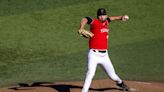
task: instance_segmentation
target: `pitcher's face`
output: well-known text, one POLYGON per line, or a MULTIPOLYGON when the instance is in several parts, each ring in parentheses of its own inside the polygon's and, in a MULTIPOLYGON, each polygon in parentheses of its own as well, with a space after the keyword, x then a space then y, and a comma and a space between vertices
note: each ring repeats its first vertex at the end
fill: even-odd
POLYGON ((108 16, 106 15, 102 15, 98 16, 98 18, 101 22, 105 22, 106 21, 108 16))

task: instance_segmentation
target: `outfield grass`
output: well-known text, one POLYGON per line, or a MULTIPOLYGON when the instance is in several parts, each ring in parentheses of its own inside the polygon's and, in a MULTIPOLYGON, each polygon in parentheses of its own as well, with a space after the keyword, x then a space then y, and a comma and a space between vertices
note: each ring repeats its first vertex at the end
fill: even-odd
MULTIPOLYGON (((163 12, 161 12, 164 7, 162 4, 164 1, 158 0, 150 0, 149 2, 146 0, 126 0, 126 2, 121 0, 113 1, 115 0, 90 0, 89 2, 86 0, 71 0, 67 1, 61 0, 49 0, 45 2, 44 0, 1 0, 0 7, 0 85, 8 85, 15 84, 21 82, 48 81, 68 81, 83 80, 85 76, 88 45, 87 43, 87 39, 82 38, 77 35, 77 31, 82 17, 89 16, 96 17, 96 10, 100 7, 104 7, 108 10, 110 15, 118 15, 127 14, 130 16, 130 20, 127 22, 112 22, 110 26, 109 40, 110 56, 115 67, 119 75, 124 79, 130 80, 153 81, 159 81, 164 82, 164 70, 162 69, 164 64, 163 62, 164 33, 162 29, 164 29, 163 24, 163 12)), ((101 71, 103 70, 98 69, 97 73, 95 78, 99 79, 108 77, 101 71)))

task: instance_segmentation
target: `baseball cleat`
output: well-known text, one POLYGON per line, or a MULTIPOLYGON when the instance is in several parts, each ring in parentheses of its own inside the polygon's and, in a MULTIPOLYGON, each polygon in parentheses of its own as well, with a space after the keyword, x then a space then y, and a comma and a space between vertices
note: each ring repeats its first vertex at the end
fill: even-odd
POLYGON ((130 91, 128 86, 123 82, 121 84, 117 83, 117 86, 122 88, 124 92, 125 91, 129 92, 130 91))

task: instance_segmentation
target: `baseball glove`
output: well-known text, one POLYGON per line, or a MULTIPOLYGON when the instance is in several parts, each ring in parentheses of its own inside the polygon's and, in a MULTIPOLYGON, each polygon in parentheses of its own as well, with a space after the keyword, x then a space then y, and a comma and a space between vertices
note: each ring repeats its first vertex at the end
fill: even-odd
POLYGON ((95 35, 91 32, 84 29, 80 29, 78 32, 80 35, 86 38, 90 38, 94 36, 95 35))

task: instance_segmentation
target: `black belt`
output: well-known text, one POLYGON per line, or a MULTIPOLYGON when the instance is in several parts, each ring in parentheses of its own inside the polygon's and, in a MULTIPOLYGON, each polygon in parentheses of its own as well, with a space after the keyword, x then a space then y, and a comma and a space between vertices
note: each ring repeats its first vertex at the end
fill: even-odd
MULTIPOLYGON (((106 53, 108 51, 104 50, 97 50, 98 52, 102 53, 106 53)), ((96 52, 96 50, 94 50, 92 51, 96 52)))

